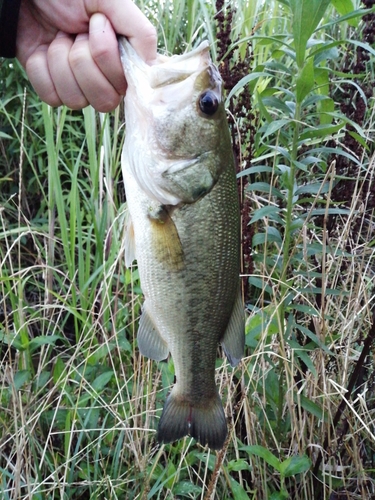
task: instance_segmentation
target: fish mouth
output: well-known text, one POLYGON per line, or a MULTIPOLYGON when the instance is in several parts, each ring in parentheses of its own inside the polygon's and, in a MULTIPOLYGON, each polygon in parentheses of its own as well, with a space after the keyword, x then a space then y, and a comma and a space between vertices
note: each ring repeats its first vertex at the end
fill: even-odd
POLYGON ((192 76, 205 70, 212 65, 209 53, 209 41, 204 41, 196 48, 189 52, 179 55, 167 56, 158 54, 155 63, 150 66, 140 58, 129 42, 125 37, 119 37, 119 44, 121 60, 125 71, 126 78, 130 81, 131 85, 137 88, 137 93, 140 95, 145 92, 145 81, 149 90, 154 90, 177 83, 182 82, 192 76))

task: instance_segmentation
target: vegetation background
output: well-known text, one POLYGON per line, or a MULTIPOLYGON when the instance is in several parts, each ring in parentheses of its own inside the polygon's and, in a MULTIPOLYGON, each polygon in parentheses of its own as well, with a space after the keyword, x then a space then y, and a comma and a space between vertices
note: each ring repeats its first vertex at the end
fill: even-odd
POLYGON ((97 114, 89 107, 81 112, 45 106, 35 95, 17 62, 2 61, 0 76, 0 499, 185 499, 375 499, 375 435, 374 306, 375 250, 374 116, 375 0, 178 0, 137 2, 157 27, 161 52, 180 53, 208 38, 225 82, 228 112, 237 162, 242 207, 243 291, 248 316, 246 330, 246 357, 234 371, 223 357, 217 360, 217 382, 224 401, 230 432, 224 449, 216 454, 188 438, 160 447, 154 439, 158 418, 173 380, 173 361, 158 363, 140 357, 135 340, 142 297, 136 268, 125 269, 123 232, 126 206, 121 177, 120 156, 124 133, 122 109, 109 115, 97 114))

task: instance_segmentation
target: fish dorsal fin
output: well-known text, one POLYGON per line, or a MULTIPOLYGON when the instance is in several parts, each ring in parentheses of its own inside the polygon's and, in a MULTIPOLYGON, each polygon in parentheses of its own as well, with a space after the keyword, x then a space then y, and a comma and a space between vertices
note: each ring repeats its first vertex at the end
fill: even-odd
POLYGON ((127 209, 125 217, 125 264, 128 269, 136 258, 136 251, 135 242, 134 229, 132 220, 129 209, 127 209))
POLYGON ((242 297, 240 291, 237 296, 230 320, 229 321, 227 328, 222 340, 221 339, 222 346, 230 364, 233 367, 237 365, 243 356, 244 352, 245 338, 245 318, 242 297))
POLYGON ((154 360, 159 361, 166 359, 168 357, 169 351, 168 346, 160 334, 153 322, 150 315, 147 310, 147 299, 144 304, 143 311, 140 320, 137 338, 139 349, 142 355, 154 360))

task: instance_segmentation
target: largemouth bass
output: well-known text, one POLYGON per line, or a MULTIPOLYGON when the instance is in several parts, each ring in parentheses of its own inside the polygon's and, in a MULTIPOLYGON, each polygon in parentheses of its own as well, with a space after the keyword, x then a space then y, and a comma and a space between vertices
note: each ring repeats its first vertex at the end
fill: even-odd
POLYGON ((123 174, 130 220, 127 226, 126 265, 137 259, 144 301, 137 338, 141 354, 155 360, 163 360, 171 353, 174 363, 176 382, 166 401, 158 426, 157 441, 168 443, 188 435, 214 449, 222 448, 227 435, 226 417, 215 383, 215 365, 219 341, 231 365, 236 366, 244 353, 244 312, 239 285, 239 248, 240 214, 231 141, 223 102, 220 75, 210 58, 208 42, 204 42, 196 49, 183 55, 168 57, 159 55, 155 65, 149 66, 140 59, 126 39, 120 41, 120 52, 128 87, 125 99, 126 134, 122 157, 123 174))

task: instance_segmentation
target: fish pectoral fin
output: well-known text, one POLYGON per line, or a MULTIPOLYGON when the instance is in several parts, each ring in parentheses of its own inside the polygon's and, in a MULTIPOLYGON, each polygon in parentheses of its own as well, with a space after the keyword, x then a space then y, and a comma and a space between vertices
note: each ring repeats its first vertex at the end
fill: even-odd
POLYGON ((169 349, 167 344, 162 337, 152 320, 147 310, 147 300, 144 305, 143 311, 140 319, 137 340, 139 349, 142 355, 154 360, 159 361, 166 359, 169 353, 169 349))
POLYGON ((224 335, 221 341, 222 346, 230 364, 233 367, 237 365, 243 356, 245 343, 245 319, 243 303, 241 294, 239 290, 234 306, 231 317, 224 335))
POLYGON ((170 271, 181 271, 185 266, 184 254, 180 238, 174 222, 166 207, 162 205, 157 210, 149 211, 149 219, 151 223, 152 233, 152 240, 151 245, 154 250, 156 258, 159 262, 163 262, 170 271))
POLYGON ((217 392, 212 396, 199 405, 193 404, 179 395, 175 386, 167 399, 159 422, 157 438, 159 442, 169 443, 181 438, 186 435, 190 435, 204 446, 207 444, 210 448, 218 450, 222 448, 225 442, 227 435, 227 423, 221 400, 217 392))
POLYGON ((133 222, 130 214, 129 209, 127 209, 125 219, 125 264, 128 269, 136 258, 135 240, 133 222))

